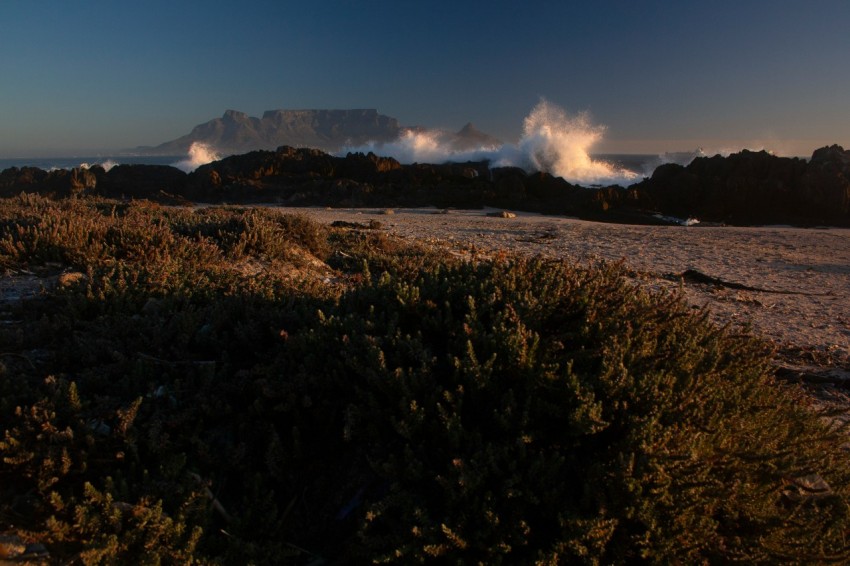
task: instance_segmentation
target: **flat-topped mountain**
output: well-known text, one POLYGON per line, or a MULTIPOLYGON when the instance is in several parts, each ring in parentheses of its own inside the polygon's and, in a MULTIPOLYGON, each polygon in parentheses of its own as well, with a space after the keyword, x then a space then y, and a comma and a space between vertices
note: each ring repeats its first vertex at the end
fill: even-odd
POLYGON ((257 150, 268 150, 284 145, 315 148, 327 151, 336 151, 347 145, 356 146, 372 142, 381 143, 395 140, 402 129, 397 119, 379 113, 374 109, 326 110, 322 109, 289 110, 282 109, 266 111, 261 118, 252 117, 245 113, 228 109, 223 116, 195 126, 189 134, 154 147, 144 148, 147 152, 161 154, 185 154, 193 143, 197 142, 206 144, 223 154, 234 154, 257 150))
MULTIPOLYGON (((195 126, 190 133, 174 140, 152 147, 136 148, 146 153, 162 155, 185 155, 193 143, 203 143, 223 155, 240 154, 258 150, 271 150, 284 146, 311 148, 333 153, 346 147, 357 148, 368 145, 375 146, 395 141, 405 132, 424 132, 430 130, 419 126, 403 127, 396 118, 380 114, 376 109, 346 109, 340 110, 314 109, 294 110, 281 109, 265 111, 261 119, 236 110, 227 110, 223 116, 195 126)), ((485 147, 499 147, 503 142, 477 129, 470 122, 457 132, 433 130, 446 145, 457 151, 463 151, 485 147)))

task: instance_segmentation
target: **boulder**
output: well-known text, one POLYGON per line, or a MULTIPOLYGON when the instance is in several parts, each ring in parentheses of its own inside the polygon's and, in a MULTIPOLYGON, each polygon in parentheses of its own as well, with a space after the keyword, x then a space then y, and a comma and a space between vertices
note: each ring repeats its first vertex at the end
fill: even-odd
POLYGON ((14 167, 3 170, 0 174, 0 196, 5 197, 13 196, 23 192, 38 192, 48 174, 46 171, 35 167, 14 167))
POLYGON ((371 152, 365 154, 359 153, 349 153, 338 163, 338 171, 339 175, 353 180, 362 181, 373 181, 377 179, 378 175, 397 170, 402 168, 401 164, 393 158, 389 157, 381 157, 371 152))
POLYGON ((650 178, 636 185, 635 204, 669 215, 685 218, 691 217, 734 224, 745 224, 775 222, 800 222, 801 218, 799 186, 807 165, 803 159, 778 157, 763 151, 755 152, 745 150, 729 156, 698 157, 687 166, 668 164, 659 166, 650 178))
POLYGON ((814 152, 802 177, 799 190, 801 202, 807 212, 813 216, 822 218, 824 222, 846 224, 850 223, 850 150, 844 150, 839 144, 818 149, 814 152))
POLYGON ((23 192, 35 192, 54 198, 62 198, 72 196, 82 196, 88 194, 93 194, 99 179, 105 172, 100 166, 89 168, 57 169, 48 172, 33 167, 11 168, 0 173, 0 196, 9 196, 23 192))
POLYGON ((113 198, 136 198, 157 199, 162 193, 173 194, 180 194, 185 190, 187 174, 175 167, 158 165, 117 165, 104 174, 98 186, 98 194, 113 198))

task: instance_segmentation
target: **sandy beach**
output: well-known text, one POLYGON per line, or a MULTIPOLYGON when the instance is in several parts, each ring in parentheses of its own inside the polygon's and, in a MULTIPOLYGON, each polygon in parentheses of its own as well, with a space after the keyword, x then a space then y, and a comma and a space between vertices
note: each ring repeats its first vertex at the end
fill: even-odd
POLYGON ((461 257, 504 251, 562 259, 584 265, 605 261, 623 261, 635 282, 649 289, 682 293, 687 302, 697 308, 707 307, 716 322, 736 326, 751 325, 754 331, 777 346, 777 366, 813 373, 826 373, 838 379, 850 378, 850 229, 823 228, 808 229, 779 226, 753 227, 643 226, 600 223, 528 213, 517 213, 513 219, 487 216, 495 210, 377 209, 297 209, 281 210, 305 214, 327 225, 338 220, 361 223, 380 222, 383 230, 401 238, 444 247, 461 257))

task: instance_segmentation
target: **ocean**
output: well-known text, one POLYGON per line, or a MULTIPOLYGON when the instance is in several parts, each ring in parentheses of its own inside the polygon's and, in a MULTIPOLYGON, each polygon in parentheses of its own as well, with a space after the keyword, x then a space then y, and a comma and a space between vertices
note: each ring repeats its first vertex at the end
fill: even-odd
POLYGON ((78 156, 56 157, 22 158, 0 158, 0 171, 13 167, 35 167, 47 171, 61 169, 85 168, 98 165, 108 169, 115 165, 128 164, 161 165, 174 165, 185 159, 185 156, 176 155, 160 156, 116 155, 108 156, 78 156))
MULTIPOLYGON (((83 168, 98 165, 108 169, 116 165, 126 164, 163 165, 175 166, 183 168, 187 158, 185 155, 146 156, 130 155, 108 155, 106 156, 78 156, 23 158, 0 158, 0 171, 10 168, 35 167, 47 171, 61 169, 83 168)), ((642 154, 594 154, 590 156, 594 161, 607 163, 616 169, 632 173, 637 181, 644 177, 651 176, 653 170, 662 163, 675 162, 686 165, 696 154, 666 155, 642 154)))

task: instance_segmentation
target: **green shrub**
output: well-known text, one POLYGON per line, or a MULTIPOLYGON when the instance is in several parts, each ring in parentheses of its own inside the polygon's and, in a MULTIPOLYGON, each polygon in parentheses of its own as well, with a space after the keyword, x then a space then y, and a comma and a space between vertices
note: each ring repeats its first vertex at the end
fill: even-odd
POLYGON ((66 551, 75 550, 80 563, 85 565, 116 564, 132 559, 134 563, 150 565, 169 564, 196 564, 195 549, 202 535, 201 527, 187 528, 183 514, 175 520, 162 511, 162 503, 143 500, 136 504, 115 501, 109 491, 100 491, 86 482, 82 502, 68 504, 56 493, 52 493, 51 502, 58 513, 69 512, 72 518, 69 522, 52 516, 47 522, 49 533, 46 539, 66 551))
POLYGON ((298 395, 314 399, 308 410, 293 404, 297 423, 331 433, 316 440, 333 453, 358 453, 344 469, 364 483, 360 551, 374 560, 406 563, 434 559, 465 563, 684 562, 827 560, 847 555, 847 472, 838 434, 813 418, 802 397, 770 380, 765 346, 751 339, 715 328, 674 300, 650 296, 634 290, 614 267, 584 272, 558 264, 519 261, 427 269, 414 282, 388 277, 350 293, 293 354, 300 367, 298 395), (793 478, 819 473, 836 491, 818 503, 784 504, 782 494, 793 478))
POLYGON ((0 264, 51 275, 69 266, 85 274, 30 301, 2 306, 10 322, 0 327, 0 532, 15 529, 48 546, 55 560, 91 563, 277 563, 362 562, 548 563, 839 562, 848 560, 846 435, 815 415, 802 395, 771 380, 766 345, 711 325, 673 298, 636 291, 615 265, 581 269, 555 262, 505 259, 474 264, 448 260, 438 251, 408 246, 380 232, 324 228, 301 216, 285 216, 266 210, 167 208, 143 202, 53 201, 27 195, 0 201, 0 264), (327 258, 335 278, 293 276, 300 258, 327 258), (259 272, 242 271, 242 264, 263 265, 259 272))

